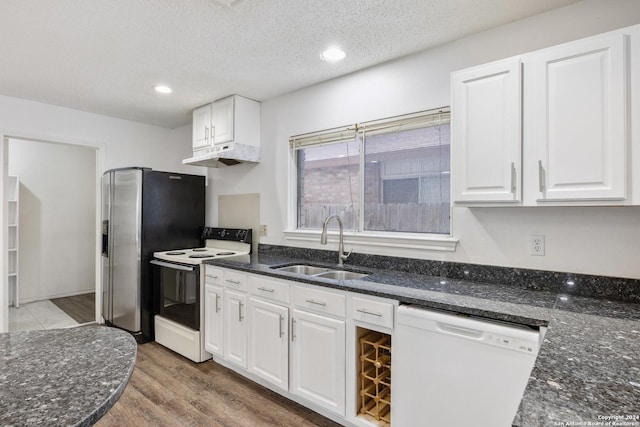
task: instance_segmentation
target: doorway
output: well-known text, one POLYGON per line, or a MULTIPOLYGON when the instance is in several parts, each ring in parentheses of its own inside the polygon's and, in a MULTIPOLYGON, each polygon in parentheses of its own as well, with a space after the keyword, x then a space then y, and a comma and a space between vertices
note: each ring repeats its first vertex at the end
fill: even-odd
MULTIPOLYGON (((16 218, 12 218, 10 211, 7 220, 9 227, 17 228, 17 239, 12 239, 12 233, 8 235, 8 268, 9 274, 6 304, 3 308, 10 306, 5 330, 11 331, 71 326, 78 324, 78 310, 94 311, 88 315, 95 320, 97 210, 98 188, 98 148, 79 144, 73 144, 18 137, 4 137, 5 169, 8 183, 17 182, 18 206, 16 218), (11 277, 12 267, 16 277, 11 277), (86 302, 93 300, 90 308, 86 302), (15 253, 13 262, 11 247, 15 253)), ((6 202, 11 192, 7 191, 2 200, 6 202)), ((87 313, 80 313, 80 318, 87 319, 87 313)))

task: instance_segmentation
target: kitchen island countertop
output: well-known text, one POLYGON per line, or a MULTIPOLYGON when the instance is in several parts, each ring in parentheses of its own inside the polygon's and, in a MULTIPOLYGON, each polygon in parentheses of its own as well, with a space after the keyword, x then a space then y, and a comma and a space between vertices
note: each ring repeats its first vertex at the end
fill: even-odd
POLYGON ((627 426, 640 426, 640 329, 640 304, 585 297, 555 292, 532 290, 517 286, 453 279, 409 272, 344 266, 358 270, 368 270, 370 275, 362 279, 337 281, 277 271, 271 267, 300 263, 314 265, 313 261, 273 255, 253 254, 248 261, 236 261, 232 258, 204 262, 213 265, 305 283, 394 299, 404 304, 414 304, 429 308, 442 309, 494 319, 547 328, 544 340, 513 424, 519 427, 579 425, 611 421, 625 422, 627 426))
POLYGON ((118 329, 99 326, 88 326, 75 328, 4 333, 0 334, 0 426, 90 426, 102 417, 120 397, 132 374, 137 354, 137 344, 130 334, 118 329))

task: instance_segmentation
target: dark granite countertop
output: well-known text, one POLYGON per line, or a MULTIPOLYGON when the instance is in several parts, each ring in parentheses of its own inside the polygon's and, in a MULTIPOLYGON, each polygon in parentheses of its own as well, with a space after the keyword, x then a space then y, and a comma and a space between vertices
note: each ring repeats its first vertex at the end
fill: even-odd
POLYGON ((29 331, 0 334, 0 426, 91 426, 105 414, 121 396, 133 371, 137 352, 136 342, 130 334, 114 328, 97 326, 40 331, 29 331))
MULTIPOLYGON (((393 269, 393 265, 381 265, 377 268, 346 265, 347 269, 372 273, 363 279, 339 281, 275 271, 270 267, 300 263, 312 265, 324 265, 310 260, 318 258, 302 257, 296 258, 276 253, 259 254, 240 260, 232 258, 209 261, 204 263, 284 279, 394 299, 402 303, 447 310, 494 319, 547 328, 545 337, 514 422, 515 427, 581 425, 611 421, 616 417, 618 422, 628 422, 627 426, 640 426, 640 358, 640 304, 579 296, 541 284, 542 290, 533 290, 524 286, 488 283, 477 280, 462 280, 412 272, 405 268, 393 269)), ((631 295, 636 299, 637 288, 632 288, 631 295)))

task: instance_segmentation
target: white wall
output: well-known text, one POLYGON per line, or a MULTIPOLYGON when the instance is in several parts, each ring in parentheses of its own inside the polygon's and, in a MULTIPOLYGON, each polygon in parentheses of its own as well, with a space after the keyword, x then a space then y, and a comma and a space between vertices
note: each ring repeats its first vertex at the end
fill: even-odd
MULTIPOLYGON (((458 40, 452 43, 282 96, 262 103, 262 163, 255 165, 242 165, 209 171, 208 204, 214 203, 218 195, 259 192, 261 196, 261 222, 268 225, 268 235, 261 238, 261 243, 295 246, 295 242, 287 241, 281 232, 287 229, 289 167, 288 137, 292 135, 449 105, 450 101, 449 74, 455 70, 634 24, 640 22, 640 2, 636 0, 594 0, 586 1, 458 40)), ((452 222, 455 236, 461 239, 456 252, 416 255, 406 251, 385 251, 372 248, 366 252, 475 263, 640 278, 640 265, 637 261, 640 244, 640 207, 619 208, 457 208, 453 210, 452 222), (529 257, 526 244, 529 233, 546 235, 546 257, 529 257)), ((215 212, 210 210, 207 221, 212 224, 216 221, 215 212)), ((328 249, 316 242, 313 247, 328 249)))
POLYGON ((74 145, 9 139, 9 174, 20 178, 19 229, 19 279, 20 299, 21 303, 95 291, 95 283, 96 185, 96 149, 74 145))
POLYGON ((181 160, 191 156, 190 135, 159 127, 31 101, 17 98, 8 97, 0 95, 0 129, 6 136, 24 136, 29 138, 98 147, 101 152, 99 173, 112 168, 134 166, 150 167, 154 169, 176 172, 194 173, 194 168, 182 165, 181 160))
MULTIPOLYGON (((168 129, 41 103, 0 95, 0 135, 67 143, 98 148, 98 175, 110 168, 133 166, 144 166, 159 170, 191 173, 195 173, 195 168, 183 166, 181 160, 191 155, 190 140, 190 131, 182 130, 173 131, 168 129)), ((5 271, 0 271, 0 276, 4 285, 0 291, 0 332, 8 328, 6 276, 5 271)), ((0 176, 7 174, 7 165, 0 161, 0 176)), ((96 234, 96 245, 93 251, 97 262, 100 256, 98 252, 98 237, 96 234)), ((6 248, 6 233, 3 231, 1 246, 6 248)), ((96 306, 100 306, 99 293, 96 306)), ((66 162, 59 167, 68 167, 66 162)), ((98 176, 94 184, 98 187, 98 176)), ((4 156, 0 156, 0 160, 4 160, 4 156)))

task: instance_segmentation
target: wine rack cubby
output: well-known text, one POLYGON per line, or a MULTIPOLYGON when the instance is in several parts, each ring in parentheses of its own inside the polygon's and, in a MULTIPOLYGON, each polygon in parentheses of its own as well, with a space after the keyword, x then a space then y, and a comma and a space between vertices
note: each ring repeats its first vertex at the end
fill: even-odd
POLYGON ((379 421, 390 424, 391 418, 391 335, 374 331, 370 331, 360 338, 360 373, 359 377, 360 383, 360 413, 368 415, 379 421))

